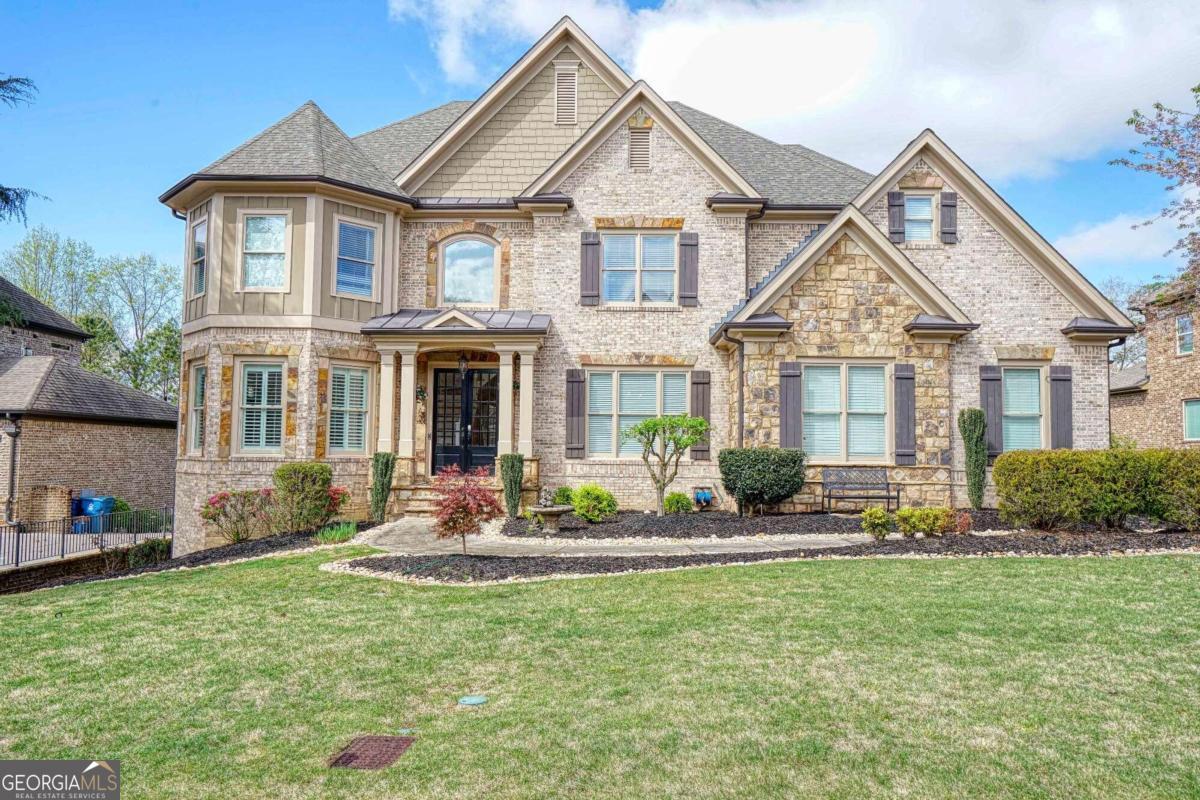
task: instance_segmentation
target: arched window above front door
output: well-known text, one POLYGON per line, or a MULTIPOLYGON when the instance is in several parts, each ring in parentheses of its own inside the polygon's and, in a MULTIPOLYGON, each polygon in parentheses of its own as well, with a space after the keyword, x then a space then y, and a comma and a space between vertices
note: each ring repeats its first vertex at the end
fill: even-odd
POLYGON ((476 306, 498 306, 499 272, 499 246, 492 240, 476 237, 462 237, 449 240, 440 247, 439 305, 476 306))

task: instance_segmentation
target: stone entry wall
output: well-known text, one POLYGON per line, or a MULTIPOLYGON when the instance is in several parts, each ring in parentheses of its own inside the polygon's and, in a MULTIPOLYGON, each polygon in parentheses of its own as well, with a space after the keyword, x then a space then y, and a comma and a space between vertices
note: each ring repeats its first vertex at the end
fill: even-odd
MULTIPOLYGON (((748 340, 745 344, 745 446, 777 446, 780 440, 779 363, 810 358, 852 359, 867 358, 914 364, 916 377, 917 466, 889 467, 889 477, 903 486, 901 498, 905 505, 950 505, 951 497, 950 344, 915 343, 903 328, 921 309, 850 236, 843 236, 775 304, 772 310, 795 324, 792 330, 776 340, 748 340)), ((806 488, 780 510, 791 511, 818 510, 820 502, 820 465, 809 467, 806 488)), ((731 396, 736 396, 736 367, 731 373, 731 396)))

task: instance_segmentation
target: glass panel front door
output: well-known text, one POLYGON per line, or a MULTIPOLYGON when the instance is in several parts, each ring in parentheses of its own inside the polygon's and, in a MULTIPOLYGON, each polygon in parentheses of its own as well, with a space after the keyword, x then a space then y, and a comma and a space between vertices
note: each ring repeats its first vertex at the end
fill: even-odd
POLYGON ((470 369, 463 375, 456 369, 436 369, 434 373, 433 410, 432 417, 433 465, 435 473, 452 464, 458 464, 463 470, 484 467, 493 473, 498 441, 499 378, 497 369, 470 369))

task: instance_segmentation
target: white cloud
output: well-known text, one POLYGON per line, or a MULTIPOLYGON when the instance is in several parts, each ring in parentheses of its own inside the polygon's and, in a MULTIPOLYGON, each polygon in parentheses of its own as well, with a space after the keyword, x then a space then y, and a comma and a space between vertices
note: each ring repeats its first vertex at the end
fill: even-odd
POLYGON ((878 170, 924 127, 932 127, 988 179, 1047 174, 1061 161, 1088 157, 1105 148, 1130 142, 1124 121, 1133 107, 1148 108, 1154 100, 1183 102, 1200 69, 1200 17, 1188 3, 1159 0, 1133 5, 1097 2, 963 4, 873 2, 852 4, 831 0, 796 3, 755 0, 668 0, 661 8, 635 11, 614 0, 577 0, 556 4, 527 0, 432 0, 389 0, 393 19, 417 20, 429 30, 440 65, 450 81, 479 87, 491 82, 505 66, 492 63, 502 51, 531 43, 564 13, 570 14, 611 54, 669 99, 678 99, 780 141, 802 143, 871 170, 878 170))
POLYGON ((1161 258, 1181 237, 1170 221, 1160 220, 1146 227, 1140 224, 1156 216, 1153 212, 1144 214, 1123 213, 1102 222, 1078 226, 1072 232, 1058 238, 1053 244, 1063 255, 1076 264, 1099 264, 1150 261, 1161 258))

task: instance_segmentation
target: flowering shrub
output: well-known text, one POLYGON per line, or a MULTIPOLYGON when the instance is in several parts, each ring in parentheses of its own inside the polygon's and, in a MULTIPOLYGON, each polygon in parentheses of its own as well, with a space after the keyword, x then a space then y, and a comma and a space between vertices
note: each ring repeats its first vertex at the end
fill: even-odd
POLYGON ((337 515, 350 496, 350 492, 348 488, 340 486, 331 486, 328 491, 328 502, 326 511, 330 518, 337 515))
POLYGON ((221 491, 209 497, 200 511, 201 518, 213 526, 225 542, 234 543, 264 536, 274 532, 274 501, 272 489, 265 488, 254 490, 232 491, 221 491))
POLYGON ((481 467, 464 474, 456 464, 438 472, 433 481, 433 491, 439 496, 436 502, 435 527, 438 538, 462 537, 463 554, 466 554, 466 535, 480 533, 482 523, 497 518, 504 513, 494 493, 485 483, 489 476, 487 470, 481 467))

